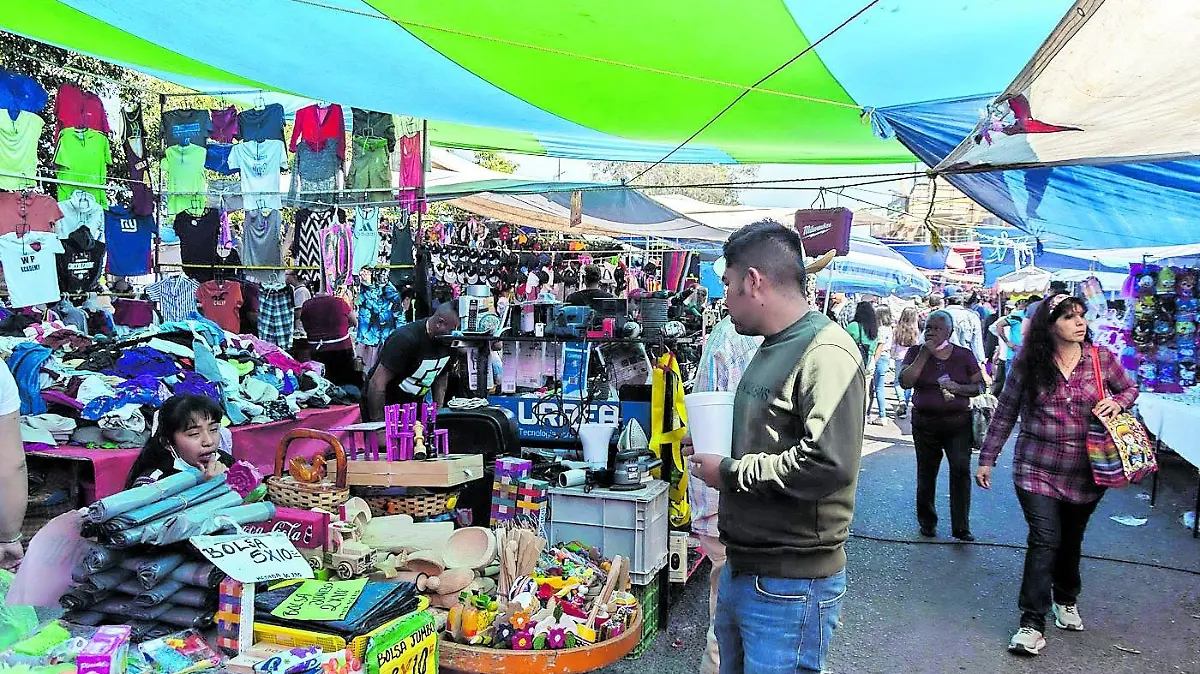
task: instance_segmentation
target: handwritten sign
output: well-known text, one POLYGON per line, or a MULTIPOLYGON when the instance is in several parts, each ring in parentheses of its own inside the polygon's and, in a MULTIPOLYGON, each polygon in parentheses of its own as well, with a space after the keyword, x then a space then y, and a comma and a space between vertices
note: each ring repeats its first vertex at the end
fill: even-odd
POLYGON ((370 638, 364 660, 365 674, 436 674, 438 670, 438 632, 436 621, 428 611, 420 611, 385 628, 370 638))
POLYGON ((197 536, 190 539, 191 543, 210 561, 233 579, 244 583, 313 578, 313 570, 284 533, 273 532, 266 534, 246 534, 211 536, 197 536))
POLYGON ((363 591, 367 582, 366 578, 352 581, 322 581, 312 580, 303 582, 292 594, 270 613, 276 617, 293 620, 332 621, 344 620, 363 591))

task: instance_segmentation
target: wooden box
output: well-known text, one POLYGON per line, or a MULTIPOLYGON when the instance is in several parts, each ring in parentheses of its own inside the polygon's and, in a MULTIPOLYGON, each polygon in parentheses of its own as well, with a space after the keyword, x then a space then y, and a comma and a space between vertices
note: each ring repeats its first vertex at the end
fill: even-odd
POLYGON ((371 461, 357 460, 347 462, 347 485, 352 486, 381 487, 451 487, 477 480, 484 476, 482 455, 453 455, 448 457, 426 460, 390 461, 371 461))

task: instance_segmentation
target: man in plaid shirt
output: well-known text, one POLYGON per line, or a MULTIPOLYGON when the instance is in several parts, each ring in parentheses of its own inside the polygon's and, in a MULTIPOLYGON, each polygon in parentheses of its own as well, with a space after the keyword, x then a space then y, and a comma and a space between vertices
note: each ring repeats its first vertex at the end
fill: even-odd
MULTIPOLYGON (((743 373, 750 363, 764 338, 739 334, 728 316, 717 323, 707 338, 698 366, 698 372, 694 392, 735 391, 743 373)), ((694 476, 689 476, 689 501, 692 507, 692 530, 698 537, 712 565, 710 573, 710 625, 707 638, 707 650, 701 661, 701 674, 715 674, 719 669, 719 651, 713 624, 719 579, 726 560, 725 548, 719 539, 718 520, 719 492, 694 476)))

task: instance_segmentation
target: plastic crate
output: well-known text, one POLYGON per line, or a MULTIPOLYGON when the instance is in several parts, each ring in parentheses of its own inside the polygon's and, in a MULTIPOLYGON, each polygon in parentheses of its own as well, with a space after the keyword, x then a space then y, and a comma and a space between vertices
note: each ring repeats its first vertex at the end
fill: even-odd
POLYGON ((583 488, 550 488, 550 515, 549 532, 552 543, 577 541, 598 548, 605 557, 620 555, 630 560, 630 581, 635 585, 648 585, 667 563, 669 530, 668 511, 668 488, 665 482, 655 480, 638 491, 618 491, 598 488, 586 493, 583 488))
POLYGON ((660 617, 660 601, 659 597, 660 585, 659 576, 655 578, 649 585, 632 585, 631 592, 638 600, 643 615, 642 634, 637 645, 626 657, 626 659, 635 659, 640 658, 653 642, 658 632, 660 617))

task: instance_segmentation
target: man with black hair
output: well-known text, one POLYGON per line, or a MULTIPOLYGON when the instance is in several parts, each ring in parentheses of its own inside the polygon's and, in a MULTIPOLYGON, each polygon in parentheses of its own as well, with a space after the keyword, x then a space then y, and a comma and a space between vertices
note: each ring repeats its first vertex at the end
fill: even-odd
POLYGON ((600 288, 602 273, 599 267, 595 265, 589 265, 584 268, 583 276, 584 288, 571 293, 565 300, 565 304, 569 306, 578 306, 589 307, 592 299, 598 298, 605 299, 614 297, 612 294, 600 288))
POLYGON ((768 219, 742 228, 725 242, 726 269, 723 275, 730 318, 739 333, 766 337, 735 390, 732 455, 694 454, 689 461, 694 475, 720 491, 719 530, 729 558, 720 580, 715 623, 723 672, 759 671, 763 663, 790 663, 787 671, 820 672, 840 614, 840 604, 846 588, 844 547, 853 513, 865 422, 866 382, 859 351, 847 333, 810 305, 806 295, 807 274, 801 238, 795 230, 768 219))
POLYGON ((459 328, 459 316, 454 301, 441 303, 432 316, 424 320, 411 322, 398 328, 388 337, 380 351, 378 361, 366 377, 363 416, 363 421, 384 421, 384 406, 424 401, 426 395, 432 388, 434 401, 440 405, 445 402, 446 380, 443 372, 450 358, 450 345, 441 339, 459 328))

